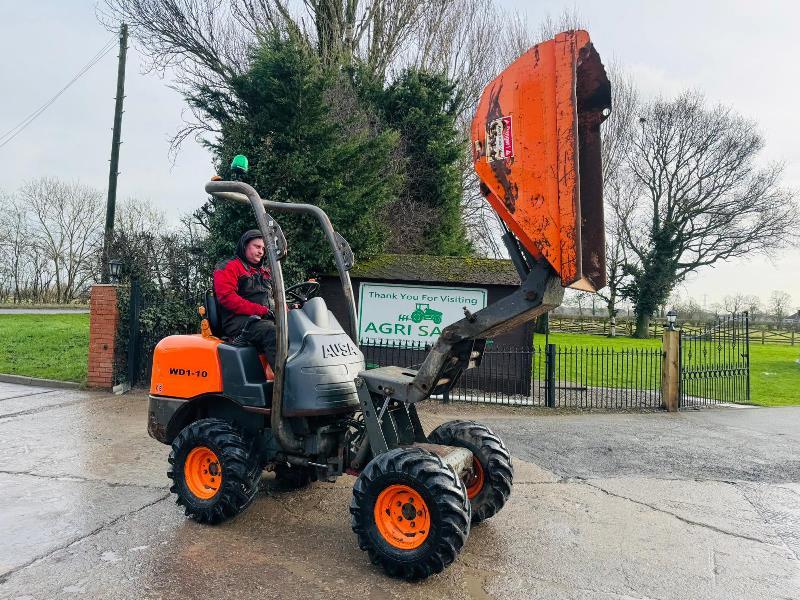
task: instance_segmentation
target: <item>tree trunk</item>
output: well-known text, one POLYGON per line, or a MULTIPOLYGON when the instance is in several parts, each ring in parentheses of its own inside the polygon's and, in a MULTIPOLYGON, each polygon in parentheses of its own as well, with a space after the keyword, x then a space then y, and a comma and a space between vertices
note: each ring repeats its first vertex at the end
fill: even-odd
POLYGON ((609 327, 609 337, 616 337, 616 319, 615 298, 613 292, 606 302, 606 306, 607 310, 609 327))
POLYGON ((635 338, 646 339, 650 337, 649 332, 650 316, 646 314, 637 314, 636 317, 636 329, 634 335, 635 338))

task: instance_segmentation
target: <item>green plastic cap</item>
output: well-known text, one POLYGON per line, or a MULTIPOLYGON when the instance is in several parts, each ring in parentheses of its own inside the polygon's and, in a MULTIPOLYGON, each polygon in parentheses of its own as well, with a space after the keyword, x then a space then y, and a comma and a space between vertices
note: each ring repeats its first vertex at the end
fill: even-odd
POLYGON ((230 167, 232 171, 237 172, 246 173, 249 168, 249 162, 246 156, 240 154, 235 156, 232 161, 230 167))

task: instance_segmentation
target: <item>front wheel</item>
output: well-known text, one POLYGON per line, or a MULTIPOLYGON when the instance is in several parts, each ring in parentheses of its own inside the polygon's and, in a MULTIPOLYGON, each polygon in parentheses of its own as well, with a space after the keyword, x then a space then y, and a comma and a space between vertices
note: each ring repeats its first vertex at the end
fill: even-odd
POLYGON ((510 495, 513 483, 513 468, 510 454, 499 437, 484 425, 471 421, 456 420, 445 423, 435 429, 428 437, 430 443, 468 448, 473 453, 473 473, 465 482, 472 509, 472 523, 477 524, 495 515, 504 505, 510 495))
POLYGON ((358 538, 359 547, 367 552, 373 564, 382 566, 389 575, 418 581, 441 571, 454 561, 468 537, 470 526, 470 506, 464 485, 449 466, 445 465, 439 457, 419 448, 397 448, 376 457, 368 464, 356 480, 351 505, 352 527, 358 538))
POLYGON ((173 483, 169 490, 177 495, 176 503, 184 506, 186 515, 201 523, 217 524, 238 514, 251 503, 257 491, 260 474, 247 442, 236 428, 224 420, 210 418, 196 421, 184 428, 174 440, 169 458, 170 468, 167 473, 173 483))

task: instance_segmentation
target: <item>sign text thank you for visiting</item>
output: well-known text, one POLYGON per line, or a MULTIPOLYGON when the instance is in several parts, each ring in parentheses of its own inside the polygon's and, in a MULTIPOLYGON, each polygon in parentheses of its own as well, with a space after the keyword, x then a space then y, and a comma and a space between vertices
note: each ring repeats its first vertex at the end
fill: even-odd
POLYGON ((436 340, 444 327, 463 318, 465 306, 472 312, 485 308, 487 301, 486 289, 433 287, 390 284, 361 283, 360 287, 359 302, 359 338, 363 344, 372 341, 389 341, 432 342, 436 340))

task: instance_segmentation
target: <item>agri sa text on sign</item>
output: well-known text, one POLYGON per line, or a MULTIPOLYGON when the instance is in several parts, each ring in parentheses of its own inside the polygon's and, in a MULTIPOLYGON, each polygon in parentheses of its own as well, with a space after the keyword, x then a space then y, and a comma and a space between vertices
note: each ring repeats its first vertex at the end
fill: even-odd
POLYGON ((374 341, 434 342, 444 327, 464 317, 463 307, 467 307, 471 313, 486 307, 487 293, 485 289, 475 288, 458 288, 452 287, 362 283, 360 287, 359 300, 359 337, 362 343, 374 341))

